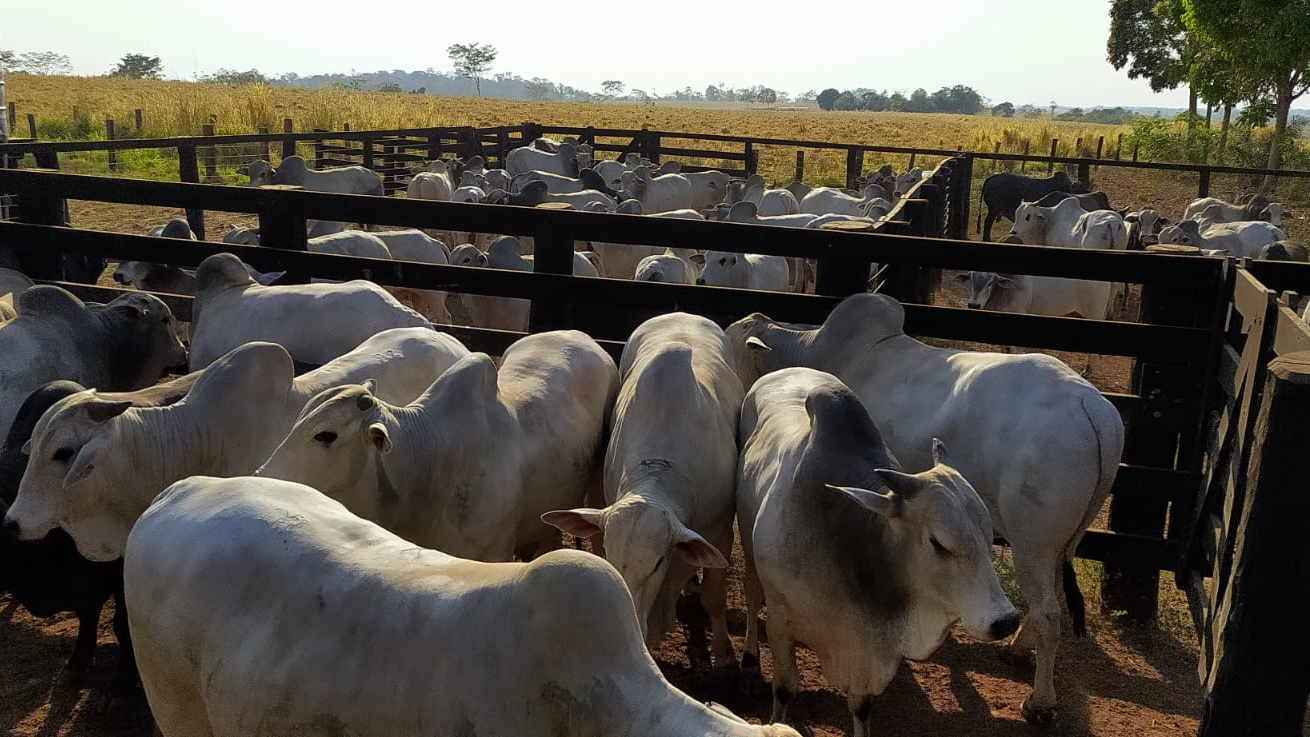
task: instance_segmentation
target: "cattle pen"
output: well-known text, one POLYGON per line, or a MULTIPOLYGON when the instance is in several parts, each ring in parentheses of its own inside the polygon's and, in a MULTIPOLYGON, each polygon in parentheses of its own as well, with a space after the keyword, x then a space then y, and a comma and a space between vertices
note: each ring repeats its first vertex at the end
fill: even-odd
MULTIPOLYGON (((1310 294, 1310 264, 1229 261, 1223 258, 984 244, 966 242, 976 163, 1008 156, 935 150, 525 125, 482 130, 366 131, 76 143, 17 143, 0 146, 0 156, 11 168, 32 157, 38 169, 0 168, 0 191, 15 203, 10 220, 0 222, 0 243, 8 248, 194 266, 213 253, 230 252, 260 270, 283 270, 297 280, 367 278, 384 285, 531 299, 529 332, 571 327, 589 333, 617 356, 633 327, 650 314, 676 309, 707 315, 722 324, 757 311, 786 322, 818 324, 842 297, 866 290, 870 264, 882 266, 880 288, 906 303, 906 332, 917 337, 1123 356, 1135 361, 1130 392, 1105 394, 1124 416, 1128 440, 1110 500, 1108 529, 1089 531, 1077 555, 1106 563, 1105 606, 1149 620, 1154 614, 1157 578, 1167 571, 1188 596, 1201 645, 1201 676, 1206 688, 1200 734, 1299 734, 1310 683, 1310 666, 1299 658, 1310 638, 1294 617, 1310 602, 1310 569, 1295 552, 1310 526, 1297 467, 1301 418, 1310 407, 1310 329, 1291 311, 1291 294, 1310 294), (394 192, 410 163, 453 153, 500 162, 508 150, 542 134, 577 134, 601 151, 687 159, 690 169, 727 161, 729 174, 753 173, 765 145, 845 150, 848 185, 861 174, 866 152, 902 155, 936 167, 872 232, 788 230, 732 223, 639 219, 623 215, 452 203, 209 184, 209 146, 254 146, 257 155, 277 144, 284 156, 312 144, 315 166, 362 163, 380 171, 394 192), (790 294, 577 277, 570 275, 575 240, 662 246, 713 244, 716 249, 815 259, 816 294, 790 294), (1141 312, 1136 322, 1013 315, 933 305, 931 274, 940 269, 965 269, 1140 284, 1141 312), (308 219, 350 220, 382 225, 533 236, 536 250, 533 274, 306 253, 308 219), (257 215, 264 247, 176 241, 83 229, 66 221, 67 200, 182 208, 200 235, 206 210, 257 215), (177 149, 179 183, 59 173, 60 153, 166 145, 177 149), (744 145, 741 152, 665 146, 682 137, 744 145)), ((1051 165, 1136 167, 1196 172, 1199 195, 1208 193, 1211 174, 1260 175, 1260 171, 1108 160, 1050 159, 1051 165)), ((442 326, 474 349, 497 354, 522 334, 458 326, 442 326)), ((59 283, 82 298, 106 300, 118 290, 59 283)), ((190 298, 160 294, 182 320, 190 316, 190 298)), ((1277 172, 1281 178, 1310 178, 1310 172, 1277 172)))

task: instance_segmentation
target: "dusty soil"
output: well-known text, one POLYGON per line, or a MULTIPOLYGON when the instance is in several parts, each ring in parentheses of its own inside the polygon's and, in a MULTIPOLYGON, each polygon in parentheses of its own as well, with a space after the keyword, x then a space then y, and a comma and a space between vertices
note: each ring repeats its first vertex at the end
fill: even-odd
MULTIPOLYGON (((1098 610, 1096 584, 1083 568, 1082 581, 1089 605, 1089 636, 1078 640, 1067 634, 1056 669, 1062 714, 1051 734, 1141 737, 1195 733, 1200 703, 1195 640, 1188 628, 1181 598, 1167 583, 1162 586, 1162 627, 1137 627, 1098 610)), ((118 654, 110 626, 111 604, 101 619, 99 655, 89 675, 72 679, 61 672, 76 632, 76 620, 68 615, 37 621, 5 596, 0 596, 0 732, 18 737, 145 737, 152 734, 152 722, 144 706, 106 699, 108 683, 118 654)), ((1031 669, 1000 659, 1000 646, 969 641, 961 634, 953 634, 929 662, 907 663, 874 706, 875 722, 886 734, 1023 735, 1039 733, 1023 721, 1019 707, 1030 689, 1031 669)), ((655 654, 670 681, 698 699, 720 702, 753 722, 768 718, 771 701, 767 689, 749 696, 738 683, 691 667, 682 631, 670 634, 655 654)), ((799 654, 804 690, 791 707, 789 722, 816 735, 850 735, 851 723, 843 695, 825 684, 816 657, 803 649, 799 654)), ((79 226, 137 234, 182 212, 163 208, 70 202, 71 219, 79 226)), ((1104 391, 1128 391, 1132 360, 1097 356, 1085 374, 1104 391)), ((734 551, 729 620, 737 649, 743 644, 745 616, 740 584, 740 549, 734 551)), ((206 214, 210 238, 215 240, 229 224, 254 225, 250 216, 212 212, 206 214)), ((938 303, 962 307, 966 296, 948 272, 938 303)), ((1078 369, 1088 360, 1082 354, 1052 352, 1078 369)), ((772 676, 766 642, 762 665, 766 680, 772 676)), ((1125 319, 1135 314, 1135 294, 1130 297, 1125 319)))

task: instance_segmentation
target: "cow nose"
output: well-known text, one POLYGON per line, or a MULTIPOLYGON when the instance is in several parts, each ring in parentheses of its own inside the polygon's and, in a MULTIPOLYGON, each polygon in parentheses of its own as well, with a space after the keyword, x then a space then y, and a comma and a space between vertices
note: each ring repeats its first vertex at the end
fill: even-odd
POLYGON ((21 529, 19 524, 16 520, 6 517, 0 527, 0 535, 7 539, 14 540, 18 540, 21 529))
POLYGON ((705 279, 702 277, 698 277, 696 280, 696 284, 699 285, 705 285, 706 283, 705 279))
POLYGON ((968 309, 981 309, 981 304, 976 302, 971 301, 967 305, 968 309))
POLYGON ((1016 612, 1011 612, 1010 614, 993 622, 989 630, 989 635, 993 641, 1001 640, 1015 633, 1019 628, 1021 621, 1020 615, 1016 612))

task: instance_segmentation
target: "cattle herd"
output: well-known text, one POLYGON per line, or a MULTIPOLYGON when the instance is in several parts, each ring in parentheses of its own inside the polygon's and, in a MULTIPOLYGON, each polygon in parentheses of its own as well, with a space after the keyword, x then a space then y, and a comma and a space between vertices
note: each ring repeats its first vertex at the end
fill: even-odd
MULTIPOLYGON (((903 333, 904 308, 883 294, 849 296, 816 328, 781 324, 757 312, 726 327, 677 311, 649 319, 634 329, 617 363, 590 336, 571 330, 523 336, 494 361, 432 326, 458 315, 478 326, 526 331, 528 301, 408 290, 396 295, 368 281, 282 285, 224 253, 190 271, 145 263, 119 263, 113 276, 125 285, 193 294, 192 322, 183 330, 160 299, 135 291, 100 306, 0 268, 0 510, 0 586, 37 617, 74 610, 81 629, 67 668, 85 671, 94 656, 96 624, 105 601, 113 597, 120 659, 111 688, 120 697, 142 690, 164 737, 279 735, 737 735, 796 736, 783 722, 801 690, 795 646, 817 654, 826 680, 846 694, 855 736, 872 734, 871 707, 904 658, 928 659, 957 621, 970 636, 1037 657, 1024 717, 1042 724, 1056 715, 1055 658, 1067 610, 1079 635, 1086 614, 1070 561, 1114 483, 1125 432, 1117 410, 1083 377, 1052 356, 965 351, 929 346, 903 333), (754 726, 667 683, 648 651, 677 626, 679 598, 698 597, 709 618, 712 677, 744 685, 760 681, 760 611, 764 608, 772 663, 773 724, 754 726), (740 657, 727 633, 728 557, 737 538, 744 548, 747 637, 740 657), (994 536, 1009 542, 1026 613, 1007 601, 991 563, 994 536), (561 547, 561 532, 590 540, 595 554, 561 547)), ((585 145, 541 141, 509 153, 506 171, 471 162, 437 162, 411 182, 410 197, 560 206, 807 227, 835 217, 876 220, 923 175, 870 172, 864 191, 765 187, 762 179, 653 167, 636 159, 591 163, 585 145)), ((1124 216, 1062 175, 1044 181, 1004 174, 987 180, 988 226, 1004 215, 1020 242, 1096 249, 1162 242, 1297 250, 1282 240, 1277 202, 1195 202, 1176 225, 1149 209, 1124 216)), ((575 262, 577 274, 782 290, 807 288, 805 265, 770 256, 593 243, 575 262)), ((310 250, 530 271, 530 242, 499 235, 359 230, 320 220, 310 250)), ((972 273, 971 307, 1102 317, 1108 290, 1051 298, 1055 278, 972 273)), ((289 183, 335 192, 374 192, 375 174, 356 168, 315 172, 292 160, 251 168, 252 183, 289 183)), ((190 239, 184 220, 154 234, 190 239)), ((258 233, 234 228, 227 241, 257 243, 258 233)))

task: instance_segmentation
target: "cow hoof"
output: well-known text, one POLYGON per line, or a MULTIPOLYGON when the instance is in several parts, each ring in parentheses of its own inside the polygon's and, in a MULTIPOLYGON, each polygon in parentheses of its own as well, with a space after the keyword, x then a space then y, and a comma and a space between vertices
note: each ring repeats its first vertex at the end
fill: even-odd
POLYGON ((60 672, 58 681, 59 685, 72 688, 82 688, 87 684, 88 678, 87 668, 78 669, 73 667, 71 663, 65 666, 60 672))
POLYGON ((741 678, 742 671, 740 666, 735 658, 725 658, 714 663, 713 672, 715 680, 721 683, 733 683, 737 681, 741 678))
POLYGON ((738 678, 739 688, 741 692, 751 697, 756 698, 766 695, 768 691, 768 685, 764 681, 758 659, 750 653, 745 653, 742 658, 738 678))
POLYGON ((1024 700, 1021 710, 1026 721, 1033 726, 1046 727, 1054 723, 1056 715, 1056 710, 1054 706, 1041 707, 1032 705, 1032 695, 1024 700))

